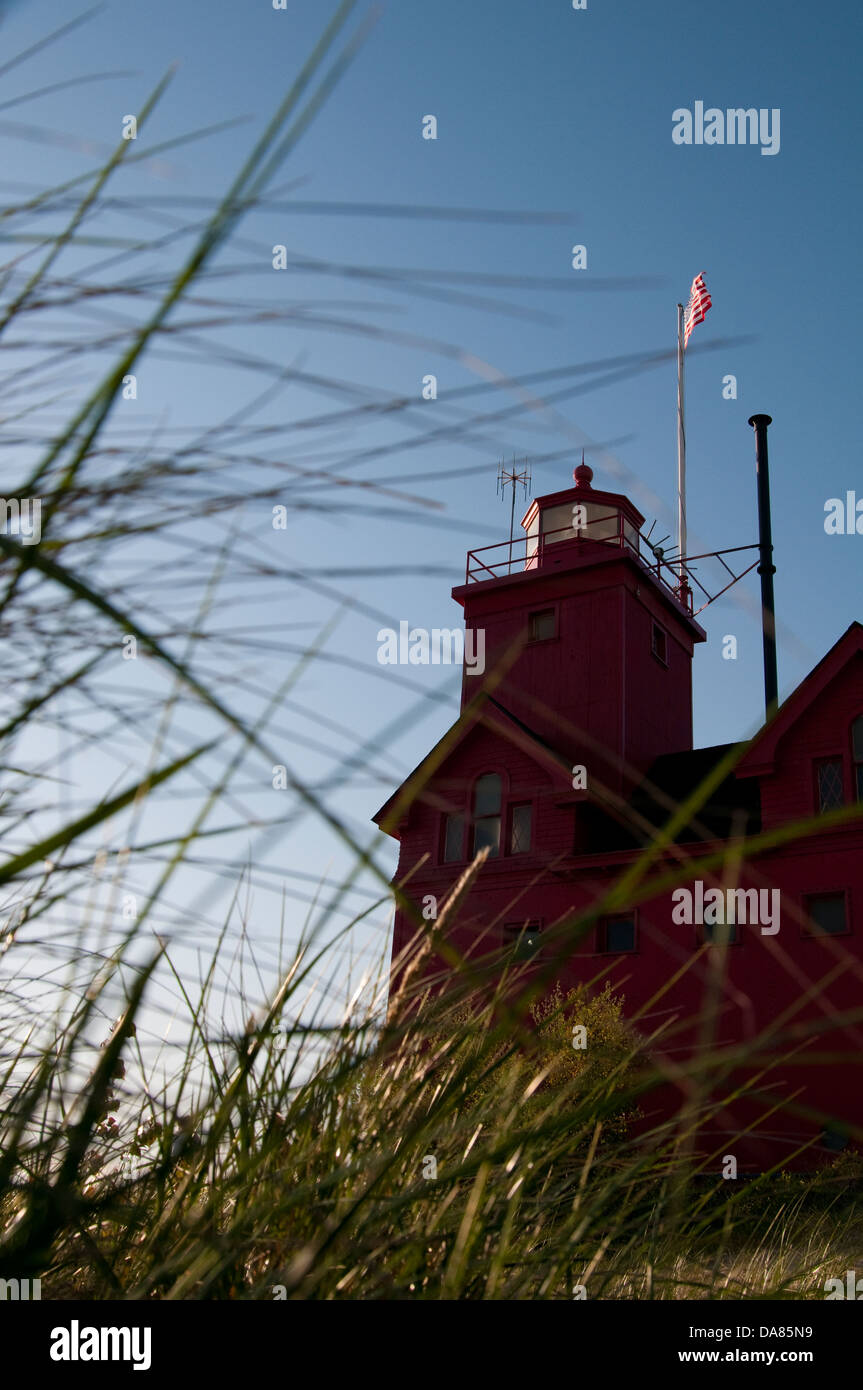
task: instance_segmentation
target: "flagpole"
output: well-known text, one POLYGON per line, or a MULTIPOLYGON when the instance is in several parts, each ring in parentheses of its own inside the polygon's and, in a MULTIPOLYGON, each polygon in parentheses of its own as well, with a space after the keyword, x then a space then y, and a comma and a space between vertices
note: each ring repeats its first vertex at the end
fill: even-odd
POLYGON ((686 545, 685 460, 684 393, 684 356, 683 323, 684 307, 678 302, 678 395, 677 414, 678 436, 678 536, 679 568, 679 587, 682 595, 686 581, 685 558, 686 545))

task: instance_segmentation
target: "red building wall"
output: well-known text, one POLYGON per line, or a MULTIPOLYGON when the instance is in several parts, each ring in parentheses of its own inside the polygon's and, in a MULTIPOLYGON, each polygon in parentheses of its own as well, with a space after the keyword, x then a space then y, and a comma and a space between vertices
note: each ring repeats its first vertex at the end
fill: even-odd
MULTIPOLYGON (((482 866, 450 938, 466 954, 501 948, 506 925, 537 921, 544 928, 596 905, 639 850, 603 848, 587 855, 585 827, 599 788, 630 794, 654 759, 691 749, 691 660, 703 632, 645 564, 624 550, 563 541, 528 570, 458 587, 453 594, 464 606, 466 623, 486 633, 486 679, 503 651, 520 642, 521 650, 505 681, 492 683, 493 707, 457 731, 452 746, 430 775, 421 767, 375 818, 401 840, 397 879, 410 875, 410 894, 417 904, 431 894, 441 905, 474 853, 468 828, 461 863, 442 862, 445 815, 458 810, 469 818, 476 778, 496 771, 503 784, 502 853, 482 866), (530 854, 507 854, 507 805, 530 801, 533 820, 530 854), (529 614, 552 605, 557 623, 554 638, 526 643, 529 614), (584 763, 589 769, 588 793, 573 791, 571 764, 584 763), (652 639, 654 621, 667 633, 666 661, 658 660, 652 639), (399 795, 407 809, 391 819, 399 795), (623 760, 617 784, 612 770, 623 760)), ((670 1063, 688 1058, 701 1038, 708 981, 719 979, 714 1049, 763 1039, 757 1065, 768 1067, 758 1102, 737 1101, 698 1137, 701 1148, 735 1152, 743 1167, 790 1161, 796 1148, 814 1143, 825 1123, 863 1127, 863 1021, 850 1017, 863 1009, 863 823, 859 820, 764 851, 744 863, 733 886, 779 890, 779 932, 765 935, 758 923, 740 925, 736 943, 709 951, 699 925, 675 922, 670 890, 637 905, 635 950, 605 954, 601 924, 573 946, 557 975, 563 986, 607 977, 626 997, 625 1011, 648 1034, 665 1025, 659 1050, 670 1063), (847 934, 813 937, 806 896, 845 893, 847 934), (733 1147, 729 1135, 762 1117, 768 1103, 794 1099, 733 1147), (817 1052, 832 1054, 832 1063, 807 1065, 817 1052)), ((863 713, 863 627, 855 623, 746 750, 737 769, 741 788, 758 784, 764 833, 815 815, 818 759, 841 756, 846 803, 858 795, 849 729, 863 713)), ((721 840, 675 846, 658 868, 724 848, 721 840)), ((672 1086, 645 1100, 646 1117, 672 1113, 682 1098, 672 1086)), ((415 922, 396 912, 393 965, 417 929, 415 922)), ((463 707, 484 681, 465 676, 463 707)), ((718 881, 694 867, 692 873, 712 888, 718 881)), ((580 487, 549 501, 584 496, 580 487)))
MULTIPOLYGON (((642 771, 658 754, 692 747, 691 665, 694 642, 703 640, 703 632, 678 606, 666 600, 636 563, 618 553, 602 554, 587 564, 578 549, 559 544, 563 566, 549 574, 529 572, 454 589, 453 596, 464 605, 466 627, 485 631, 486 671, 495 671, 510 652, 511 660, 497 689, 506 706, 544 736, 558 739, 583 730, 594 746, 642 771), (527 639, 529 614, 550 608, 556 613, 556 637, 536 643, 527 639), (652 651, 652 623, 658 623, 666 635, 666 664, 652 651)), ((473 698, 480 683, 478 676, 464 675, 462 706, 473 698)))

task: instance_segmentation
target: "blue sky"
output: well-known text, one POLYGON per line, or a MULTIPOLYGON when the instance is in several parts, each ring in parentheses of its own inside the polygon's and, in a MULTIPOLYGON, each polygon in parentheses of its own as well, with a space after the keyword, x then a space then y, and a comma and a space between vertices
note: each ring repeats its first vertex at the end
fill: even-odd
MULTIPOLYGON (((862 536, 825 536, 824 501, 863 485, 859 456, 859 66, 861 8, 849 1, 759 0, 700 6, 689 0, 593 0, 578 13, 565 0, 384 3, 352 64, 278 176, 286 207, 251 214, 218 264, 242 267, 227 290, 239 304, 303 301, 312 313, 355 323, 357 332, 309 323, 232 329, 230 345, 351 384, 365 398, 416 397, 417 408, 396 418, 266 442, 269 455, 381 481, 423 500, 389 511, 352 489, 338 514, 299 511, 286 532, 274 532, 264 506, 243 513, 249 539, 278 566, 366 569, 383 563, 436 566, 438 574, 344 578, 335 585, 361 606, 344 609, 326 649, 337 661, 313 664, 295 695, 305 706, 283 760, 311 781, 329 776, 334 760, 306 745, 322 716, 344 731, 331 734, 336 762, 419 701, 424 717, 384 741, 373 776, 337 778, 328 796, 359 834, 372 836, 368 818, 456 715, 458 681, 431 667, 389 674, 377 666, 375 633, 384 621, 450 627, 461 614, 449 597, 469 547, 505 538, 509 514, 494 494, 498 457, 572 453, 534 466, 534 495, 566 486, 586 441, 599 485, 630 492, 648 520, 673 530, 676 472, 674 362, 477 430, 472 445, 451 437, 415 445, 429 430, 517 402, 517 393, 489 391, 448 402, 448 392, 507 377, 674 347, 676 304, 703 269, 714 302, 686 364, 690 550, 742 545, 756 540, 754 445, 748 415, 770 413, 780 690, 786 695, 861 612, 862 536), (671 112, 699 100, 707 106, 780 108, 782 149, 772 158, 751 147, 674 145, 671 112), (535 225, 314 211, 315 202, 559 213, 562 218, 535 225), (423 279, 403 289, 337 267, 516 277, 523 285, 469 285, 423 279), (300 274, 271 269, 272 245, 320 263, 300 274), (420 402, 421 379, 438 376, 439 400, 420 402), (587 246, 588 269, 571 269, 573 244, 587 246), (437 116, 438 140, 420 138, 424 115, 437 116), (722 400, 722 378, 737 376, 738 400, 722 400), (384 446, 387 454, 356 461, 357 451, 384 446), (491 306, 460 302, 459 295, 481 295, 491 306)), ((190 215, 159 200, 221 193, 277 104, 334 7, 291 0, 282 12, 265 0, 155 0, 136 6, 110 1, 85 24, 4 75, 0 101, 83 74, 125 69, 131 74, 58 91, 0 113, 0 185, 5 200, 94 168, 171 63, 179 67, 139 147, 239 116, 243 124, 119 174, 115 190, 170 215, 190 215)), ((695 661, 695 739, 699 746, 748 735, 760 722, 763 694, 755 575, 701 615, 710 637, 695 661), (738 636, 738 661, 720 659, 722 635, 738 636)), ((111 419, 124 435, 215 424, 261 389, 252 375, 201 360, 180 365, 157 346, 142 365, 136 414, 111 419)), ((278 624, 300 622, 311 636, 338 608, 331 598, 272 580, 247 595, 231 620, 270 626, 274 674, 288 657, 278 624)), ((306 818, 272 854, 273 873, 337 874, 345 859, 329 833, 306 818)), ((0 6, 2 63, 79 11, 33 0, 0 6)), ((339 402, 294 383, 255 413, 255 424, 291 424, 339 402)), ((113 230, 154 230, 118 209, 113 230)), ((385 872, 394 866, 394 845, 375 849, 385 872)), ((271 789, 250 797, 272 810, 271 789)), ((353 29, 372 11, 358 4, 353 29)))

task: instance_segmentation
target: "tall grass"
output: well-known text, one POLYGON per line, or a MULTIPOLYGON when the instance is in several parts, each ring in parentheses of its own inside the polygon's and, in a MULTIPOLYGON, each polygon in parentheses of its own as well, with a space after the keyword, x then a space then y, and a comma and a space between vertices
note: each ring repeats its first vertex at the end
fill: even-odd
POLYGON ((549 999, 533 1012, 532 1026, 513 1016, 521 997, 516 969, 486 973, 487 999, 478 1003, 475 978, 442 994, 407 982, 382 1026, 376 1007, 330 1030, 322 1053, 313 1048, 318 1028, 294 1014, 317 960, 305 942, 267 1010, 250 1017, 244 1034, 231 1040, 212 1036, 205 992, 192 1005, 196 1033, 167 1105, 145 1087, 123 1092, 124 1059, 135 1053, 134 1017, 151 972, 140 971, 126 1010, 64 1120, 56 1118, 58 1095, 100 990, 98 981, 54 1050, 47 1051, 3 1120, 2 1276, 40 1275, 47 1297, 158 1298, 711 1298, 823 1296, 824 1280, 856 1262, 860 1240, 860 1159, 844 1158, 817 1179, 769 1174, 740 1186, 681 1165, 678 1129, 666 1123, 633 1139, 630 1124, 658 1077, 609 990, 549 999), (574 1020, 591 1030, 590 1053, 574 1052, 570 1035, 574 1020))
MULTIPOLYGON (((154 349, 206 355, 276 383, 307 376, 202 336, 211 329, 309 312, 244 306, 219 293, 219 250, 237 243, 242 218, 278 198, 272 183, 363 41, 347 2, 340 6, 226 194, 203 218, 148 239, 95 234, 96 218, 117 212, 112 180, 164 148, 119 146, 95 172, 4 206, 0 234, 11 253, 0 278, 0 344, 18 364, 2 383, 3 449, 33 458, 8 494, 43 499, 41 542, 0 533, 0 623, 8 653, 2 729, 5 921, 0 942, 3 1111, 0 1117, 0 1277, 41 1276, 45 1298, 528 1298, 809 1297, 860 1251, 860 1164, 848 1157, 815 1180, 770 1174, 733 1187, 692 1154, 692 1136, 716 1108, 728 1056, 688 1062, 689 1102, 674 1119, 639 1127, 664 1076, 647 1035, 600 979, 574 996, 555 993, 555 973, 593 920, 590 915, 557 924, 543 971, 458 955, 450 932, 482 862, 470 867, 435 924, 424 923, 403 883, 396 895, 421 929, 390 999, 387 950, 357 966, 350 954, 360 923, 389 904, 387 877, 374 852, 324 796, 341 770, 374 770, 389 731, 349 747, 323 788, 286 769, 292 809, 269 820, 247 815, 241 775, 284 762, 279 720, 294 717, 293 687, 323 655, 332 624, 301 640, 277 683, 254 666, 258 634, 209 626, 228 580, 278 580, 341 605, 352 601, 337 570, 271 572, 236 524, 239 503, 276 501, 290 478, 296 506, 341 511, 433 506, 392 480, 351 480, 349 469, 393 451, 376 443, 335 469, 249 450, 397 413, 413 431, 417 449, 442 433, 416 423, 407 399, 369 399, 340 380, 317 380, 339 403, 314 419, 253 430, 242 417, 206 425, 185 441, 128 439, 114 417, 123 382, 154 349), (259 940, 247 896, 264 875, 262 862, 220 863, 219 838, 251 826, 261 852, 298 817, 311 816, 352 855, 353 868, 333 890, 295 873, 295 898, 283 894, 278 948, 259 940), (74 800, 55 749, 101 754, 144 732, 150 741, 143 769, 127 767, 74 800), (120 644, 133 638, 151 658, 134 696, 112 683, 120 644), (170 895, 184 873, 208 871, 183 931, 170 895), (583 1057, 570 1045, 573 1023, 588 1023, 597 1044, 583 1057), (167 577, 152 567, 156 539, 178 558, 167 577), (233 895, 219 918, 210 909, 224 869, 233 895), (287 915, 293 901, 309 908, 299 933, 287 915), (120 910, 131 884, 136 905, 126 918, 120 910), (359 881, 376 888, 355 905, 359 881)), ((707 784, 671 813, 666 831, 611 890, 604 907, 633 902, 671 881, 664 853, 710 793, 707 784)), ((543 404, 665 360, 659 355, 565 369, 523 384, 543 404)), ((444 427, 443 437, 475 439, 509 413, 483 409, 444 427)), ((404 293, 472 301, 466 290, 405 272, 404 293)), ((487 276, 465 277, 484 311, 506 312, 487 276)), ((168 75, 139 112, 142 133, 172 79, 168 75)), ((760 1063, 774 1036, 750 1043, 735 1059, 760 1063)), ((700 867, 720 878, 729 868, 723 853, 700 867)))

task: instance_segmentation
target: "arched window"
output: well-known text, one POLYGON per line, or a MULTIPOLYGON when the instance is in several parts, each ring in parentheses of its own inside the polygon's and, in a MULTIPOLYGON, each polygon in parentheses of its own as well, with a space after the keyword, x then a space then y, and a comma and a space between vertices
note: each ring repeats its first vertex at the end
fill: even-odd
POLYGON ((499 774, 489 773, 478 778, 474 790, 473 819, 473 851, 474 855, 482 848, 488 847, 491 858, 499 855, 500 845, 502 785, 499 774))
POLYGON ((863 714, 854 720, 851 731, 852 737, 853 785, 856 790, 856 797, 858 801, 863 801, 863 714))

